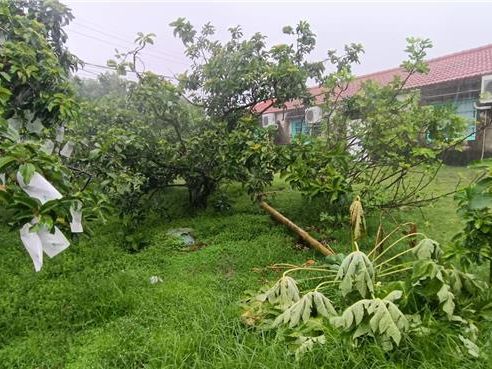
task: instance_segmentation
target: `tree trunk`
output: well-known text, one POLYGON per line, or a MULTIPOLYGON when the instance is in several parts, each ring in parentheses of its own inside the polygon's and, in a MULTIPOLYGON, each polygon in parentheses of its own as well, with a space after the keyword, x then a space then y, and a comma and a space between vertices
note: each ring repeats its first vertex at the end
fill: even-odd
POLYGON ((323 245, 322 243, 315 239, 304 230, 298 226, 264 201, 260 201, 260 206, 271 215, 274 219, 283 224, 293 231, 298 235, 308 244, 316 250, 323 254, 327 256, 333 255, 336 253, 327 245, 323 245))
POLYGON ((195 209, 205 209, 208 204, 208 197, 212 194, 216 187, 215 182, 206 177, 199 177, 187 181, 187 184, 189 196, 189 202, 191 206, 195 209))

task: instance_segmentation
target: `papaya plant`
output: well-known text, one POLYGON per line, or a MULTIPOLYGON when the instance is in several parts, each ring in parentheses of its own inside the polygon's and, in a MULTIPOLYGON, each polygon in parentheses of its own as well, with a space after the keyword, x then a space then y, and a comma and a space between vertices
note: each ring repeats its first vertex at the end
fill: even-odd
MULTIPOLYGON (((244 302, 243 322, 246 317, 249 325, 268 330, 275 329, 289 341, 295 336, 293 347, 297 357, 311 349, 314 345, 327 343, 324 332, 336 329, 358 346, 370 341, 377 342, 385 352, 393 350, 416 335, 429 330, 438 322, 448 326, 461 350, 476 358, 478 347, 475 343, 477 335, 469 335, 469 326, 479 319, 487 319, 487 305, 490 300, 485 283, 476 276, 462 271, 455 266, 443 263, 443 253, 438 243, 421 233, 410 233, 394 240, 397 231, 402 229, 403 224, 380 239, 368 252, 361 251, 358 242, 353 243, 354 251, 346 256, 327 258, 328 264, 319 266, 301 266, 285 265, 286 270, 280 280, 264 293, 253 295, 244 302), (402 247, 408 238, 420 238, 416 244, 409 248, 402 247), (385 241, 388 245, 381 252, 380 245, 385 241), (298 279, 291 276, 295 273, 303 273, 298 279), (320 275, 313 277, 308 274, 320 275)), ((280 263, 277 268, 285 267, 280 263)))

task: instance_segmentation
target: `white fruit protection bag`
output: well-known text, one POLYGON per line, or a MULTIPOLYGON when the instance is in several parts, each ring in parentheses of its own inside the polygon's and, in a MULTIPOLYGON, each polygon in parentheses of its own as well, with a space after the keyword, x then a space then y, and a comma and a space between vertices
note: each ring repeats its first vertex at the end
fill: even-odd
POLYGON ((36 172, 35 171, 29 183, 30 184, 26 184, 20 172, 17 172, 17 180, 21 188, 31 197, 37 199, 43 204, 51 200, 58 199, 62 198, 62 196, 54 186, 43 177, 43 176, 36 172))
POLYGON ((43 251, 49 257, 51 258, 57 255, 68 247, 71 244, 61 231, 55 226, 53 235, 47 228, 43 227, 36 232, 31 232, 30 229, 36 222, 34 218, 30 223, 26 223, 20 230, 20 236, 23 243, 30 256, 33 261, 36 272, 41 270, 43 263, 43 251))

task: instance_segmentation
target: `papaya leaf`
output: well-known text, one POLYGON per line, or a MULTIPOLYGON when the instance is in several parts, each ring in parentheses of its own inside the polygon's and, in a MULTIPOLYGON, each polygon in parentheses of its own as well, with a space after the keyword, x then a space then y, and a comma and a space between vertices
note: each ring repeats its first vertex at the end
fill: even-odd
POLYGON ((326 318, 328 318, 338 315, 330 300, 321 293, 316 291, 308 293, 288 308, 274 320, 273 327, 283 324, 288 324, 291 329, 301 323, 306 323, 309 319, 317 314, 326 318))
POLYGON ((269 290, 264 293, 257 296, 257 300, 262 302, 267 301, 274 305, 279 305, 280 309, 285 309, 293 304, 299 300, 299 292, 296 281, 292 278, 288 276, 284 276, 276 282, 269 290))
POLYGON ((422 240, 414 247, 412 252, 418 260, 425 259, 429 259, 438 260, 442 254, 442 250, 437 242, 428 238, 422 240))
POLYGON ((343 312, 341 316, 331 318, 330 322, 336 327, 352 333, 352 338, 356 340, 364 336, 374 337, 379 339, 384 350, 391 350, 393 347, 392 341, 398 346, 402 337, 402 333, 409 329, 409 322, 405 316, 393 301, 401 297, 401 291, 394 291, 382 299, 366 299, 360 300, 350 306, 343 312))
POLYGON ((373 281, 374 275, 374 270, 373 265, 367 256, 367 255, 360 251, 356 251, 351 253, 343 260, 337 273, 336 280, 341 280, 339 287, 344 297, 355 289, 364 298, 373 293, 374 291, 374 285, 373 281))

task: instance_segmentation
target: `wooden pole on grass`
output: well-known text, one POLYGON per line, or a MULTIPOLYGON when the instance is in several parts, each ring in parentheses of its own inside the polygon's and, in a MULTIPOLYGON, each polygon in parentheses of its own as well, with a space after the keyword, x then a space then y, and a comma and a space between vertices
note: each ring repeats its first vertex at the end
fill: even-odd
POLYGON ((324 245, 310 235, 304 230, 298 226, 264 201, 259 202, 260 207, 270 214, 274 219, 283 224, 293 231, 298 235, 308 244, 313 248, 323 254, 327 256, 333 255, 336 253, 328 245, 324 245))

